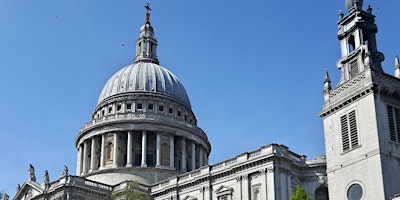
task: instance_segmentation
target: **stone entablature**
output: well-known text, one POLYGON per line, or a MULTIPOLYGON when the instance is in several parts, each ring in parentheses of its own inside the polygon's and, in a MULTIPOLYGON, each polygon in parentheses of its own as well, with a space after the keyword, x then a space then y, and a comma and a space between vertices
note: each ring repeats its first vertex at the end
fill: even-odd
POLYGON ((340 85, 336 88, 329 91, 329 99, 325 102, 323 110, 319 115, 324 118, 330 115, 343 108, 347 105, 371 93, 379 94, 385 96, 395 99, 399 99, 400 95, 400 88, 394 87, 392 85, 400 85, 400 79, 394 77, 390 75, 383 73, 379 73, 368 68, 363 72, 356 77, 340 85))
POLYGON ((221 195, 230 192, 228 200, 238 198, 239 195, 246 199, 251 196, 251 192, 239 187, 239 185, 246 184, 250 187, 254 187, 255 191, 258 187, 264 196, 275 196, 279 199, 286 199, 289 195, 292 188, 301 183, 307 186, 311 194, 319 187, 326 185, 326 178, 325 170, 326 168, 326 163, 324 158, 315 159, 310 161, 310 165, 307 164, 305 156, 301 156, 291 151, 285 145, 271 144, 254 151, 245 153, 219 163, 204 167, 157 183, 151 186, 151 195, 156 199, 177 199, 177 194, 182 200, 188 197, 200 199, 211 199, 208 197, 221 195), (284 177, 285 184, 279 186, 272 182, 266 181, 278 175, 284 177), (275 187, 280 188, 281 194, 275 194, 275 187), (232 199, 232 195, 237 197, 232 199), (268 191, 270 194, 263 193, 268 191))

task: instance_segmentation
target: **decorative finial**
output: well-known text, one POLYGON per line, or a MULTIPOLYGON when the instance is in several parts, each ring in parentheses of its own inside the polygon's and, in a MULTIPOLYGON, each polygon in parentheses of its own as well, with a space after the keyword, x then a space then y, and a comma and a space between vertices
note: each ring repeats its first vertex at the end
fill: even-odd
POLYGON ((325 69, 325 73, 324 84, 324 92, 326 93, 330 91, 331 89, 331 82, 328 71, 329 70, 325 69))
POLYGON ((150 13, 151 9, 149 5, 149 3, 146 3, 144 7, 145 7, 146 11, 145 16, 145 24, 150 24, 150 13))
POLYGON ((373 10, 371 6, 369 4, 368 7, 367 12, 370 14, 372 14, 372 10, 373 10))
POLYGON ((339 15, 338 13, 339 20, 343 19, 344 15, 342 11, 343 10, 339 10, 339 15))
POLYGON ((395 77, 400 78, 400 64, 398 56, 396 54, 395 59, 395 77))

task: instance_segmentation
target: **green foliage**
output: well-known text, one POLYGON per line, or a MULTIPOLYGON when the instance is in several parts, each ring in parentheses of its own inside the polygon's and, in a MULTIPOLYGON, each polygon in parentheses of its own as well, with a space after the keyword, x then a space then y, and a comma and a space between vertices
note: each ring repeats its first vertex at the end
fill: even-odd
POLYGON ((114 200, 137 200, 150 200, 152 199, 150 195, 142 191, 140 191, 139 184, 137 181, 128 181, 125 189, 119 192, 112 195, 111 199, 114 200))
POLYGON ((297 185, 296 190, 296 191, 293 190, 291 195, 290 200, 311 200, 311 197, 307 195, 307 193, 305 191, 304 187, 300 185, 297 185))

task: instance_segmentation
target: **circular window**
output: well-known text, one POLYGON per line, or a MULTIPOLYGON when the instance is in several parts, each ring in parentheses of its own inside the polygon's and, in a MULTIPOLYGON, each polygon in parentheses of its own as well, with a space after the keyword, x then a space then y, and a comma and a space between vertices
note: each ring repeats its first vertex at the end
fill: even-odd
POLYGON ((361 199, 363 195, 363 191, 362 187, 358 184, 357 183, 352 185, 351 185, 348 190, 347 192, 347 196, 348 200, 361 200, 361 199))

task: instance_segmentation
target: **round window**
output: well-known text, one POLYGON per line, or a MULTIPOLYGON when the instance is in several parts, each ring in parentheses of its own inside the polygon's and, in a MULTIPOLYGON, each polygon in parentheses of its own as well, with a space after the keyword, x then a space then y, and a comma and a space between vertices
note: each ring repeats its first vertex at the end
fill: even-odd
POLYGON ((347 192, 347 196, 348 200, 361 200, 361 199, 363 195, 363 191, 362 187, 358 184, 357 183, 352 185, 351 185, 348 190, 347 192))

